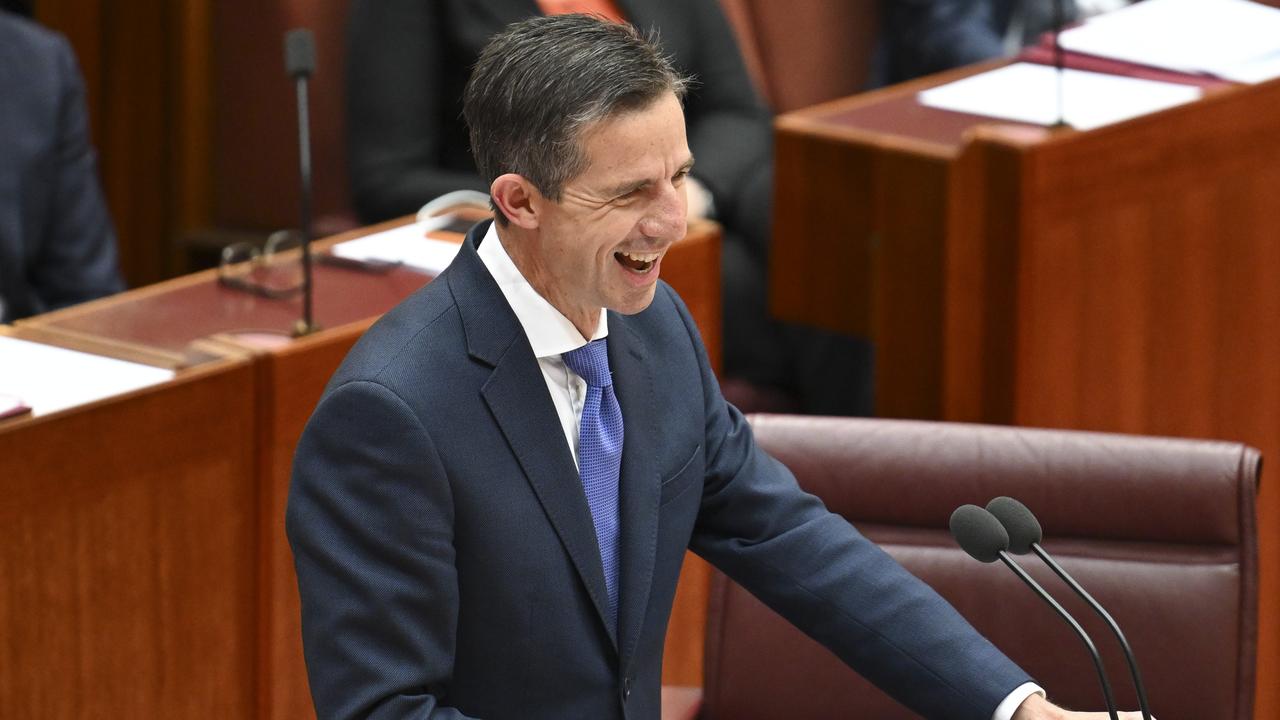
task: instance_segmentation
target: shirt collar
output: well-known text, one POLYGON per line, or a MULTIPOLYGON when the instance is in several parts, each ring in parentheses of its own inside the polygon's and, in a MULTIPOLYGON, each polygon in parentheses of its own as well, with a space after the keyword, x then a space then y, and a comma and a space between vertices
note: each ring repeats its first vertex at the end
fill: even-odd
MULTIPOLYGON (((536 357, 540 358, 559 355, 585 345, 588 341, 569 320, 534 289, 523 276, 502 245, 497 233, 496 219, 488 229, 477 250, 481 261, 497 283, 503 295, 515 314, 529 340, 536 357)), ((591 340, 599 339, 608 336, 607 313, 602 307, 597 328, 591 340)))

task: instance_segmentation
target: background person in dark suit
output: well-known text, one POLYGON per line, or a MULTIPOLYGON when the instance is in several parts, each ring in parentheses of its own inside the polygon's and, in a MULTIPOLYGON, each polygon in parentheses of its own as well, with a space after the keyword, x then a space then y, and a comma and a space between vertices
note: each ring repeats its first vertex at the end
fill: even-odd
POLYGON ((730 26, 716 0, 354 0, 350 12, 347 79, 347 127, 353 200, 362 221, 374 222, 412 213, 428 200, 455 189, 489 190, 475 168, 461 116, 462 90, 482 47, 492 35, 511 23, 544 12, 581 7, 603 10, 644 30, 655 29, 679 69, 697 79, 684 104, 690 145, 699 162, 689 187, 693 217, 709 214, 726 229, 722 251, 724 375, 788 394, 806 411, 828 414, 868 414, 872 413, 870 350, 866 344, 771 320, 767 307, 767 260, 771 229, 772 172, 772 118, 752 84, 730 26))
POLYGON ((64 38, 16 15, 0 12, 0 321, 10 321, 110 294, 124 289, 118 273, 114 233, 97 177, 95 155, 89 141, 82 79, 71 48, 64 38))
POLYGON ((567 15, 524 21, 496 37, 482 55, 466 92, 465 115, 498 218, 472 230, 450 268, 372 327, 347 357, 325 392, 299 443, 286 519, 301 590, 305 655, 318 715, 327 718, 658 718, 663 640, 684 551, 695 549, 886 690, 927 717, 966 720, 1102 717, 1053 713, 1022 672, 973 630, 937 595, 798 486, 787 470, 756 447, 743 417, 722 398, 694 324, 680 300, 658 277, 663 253, 686 232, 686 182, 693 163, 679 101, 686 82, 654 46, 627 26, 567 15))
MULTIPOLYGON (((1055 0, 883 0, 881 4, 883 37, 880 49, 878 81, 885 85, 1016 53, 1025 45, 1032 44, 1053 27, 1055 0)), ((1126 4, 1126 0, 1061 0, 1064 25, 1075 22, 1086 16, 1116 9, 1126 4)))

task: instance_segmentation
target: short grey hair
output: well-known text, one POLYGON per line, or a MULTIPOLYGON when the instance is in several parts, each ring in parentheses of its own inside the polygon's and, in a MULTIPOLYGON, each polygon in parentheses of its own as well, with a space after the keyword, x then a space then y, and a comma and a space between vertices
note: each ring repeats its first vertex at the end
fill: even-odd
MULTIPOLYGON (((691 81, 677 70, 654 36, 644 37, 632 25, 615 23, 591 15, 569 14, 533 18, 513 24, 491 39, 482 52, 465 88, 463 113, 469 128, 472 153, 480 173, 488 184, 504 173, 516 173, 528 179, 545 197, 559 201, 565 184, 583 171, 587 162, 581 139, 593 124, 616 114, 647 108, 669 92, 682 99, 691 81)), ((508 220, 494 204, 495 215, 501 224, 508 220)))

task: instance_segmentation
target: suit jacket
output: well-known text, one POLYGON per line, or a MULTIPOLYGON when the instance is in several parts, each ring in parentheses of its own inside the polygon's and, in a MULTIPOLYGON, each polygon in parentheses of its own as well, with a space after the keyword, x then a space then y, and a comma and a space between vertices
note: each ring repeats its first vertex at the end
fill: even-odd
POLYGON ((0 12, 0 139, 0 306, 0 321, 13 320, 119 291, 123 287, 117 271, 114 234, 96 175, 95 155, 89 142, 83 85, 73 52, 64 38, 15 15, 0 12))
MULTIPOLYGON (((463 89, 478 55, 491 36, 510 24, 540 13, 536 0, 355 0, 351 5, 348 35, 347 118, 353 199, 363 221, 372 222, 415 212, 424 202, 449 191, 465 188, 489 191, 476 172, 461 111, 463 89)), ((640 30, 659 29, 662 43, 680 69, 697 77, 698 83, 686 99, 687 138, 697 163, 694 173, 715 196, 717 219, 756 245, 763 245, 769 232, 772 119, 753 87, 734 37, 717 0, 618 0, 619 9, 640 30)))
POLYGON ((633 316, 609 315, 608 353, 626 428, 620 481, 621 535, 620 605, 616 635, 604 619, 607 597, 595 533, 582 485, 535 356, 518 321, 475 251, 485 226, 473 231, 450 268, 375 324, 349 354, 325 392, 298 445, 286 520, 301 589, 305 657, 319 718, 659 718, 663 640, 684 552, 691 548, 736 579, 859 671, 929 718, 988 720, 999 700, 1028 678, 968 625, 938 596, 798 486, 788 470, 755 446, 748 424, 721 396, 691 317, 673 290, 661 283, 651 307, 633 316))

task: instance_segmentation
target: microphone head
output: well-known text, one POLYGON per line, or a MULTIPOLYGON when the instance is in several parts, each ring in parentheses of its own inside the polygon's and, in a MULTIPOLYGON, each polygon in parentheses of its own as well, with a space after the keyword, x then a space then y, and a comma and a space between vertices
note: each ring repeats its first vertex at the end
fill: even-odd
POLYGON ((992 563, 1000 559, 1000 552, 1009 549, 1009 536, 1000 522, 985 509, 971 504, 961 506, 954 511, 950 519, 950 530, 961 548, 972 557, 984 563, 992 563))
POLYGON ((986 510, 997 518, 1008 534, 1009 540, 1009 551, 1019 556, 1031 552, 1031 545, 1042 541, 1043 535, 1041 526, 1035 516, 1024 504, 1013 498, 1002 496, 989 501, 986 510))
POLYGON ((286 31, 285 38, 285 64, 287 72, 291 77, 308 76, 314 73, 316 64, 316 55, 313 35, 311 30, 303 28, 286 31))

